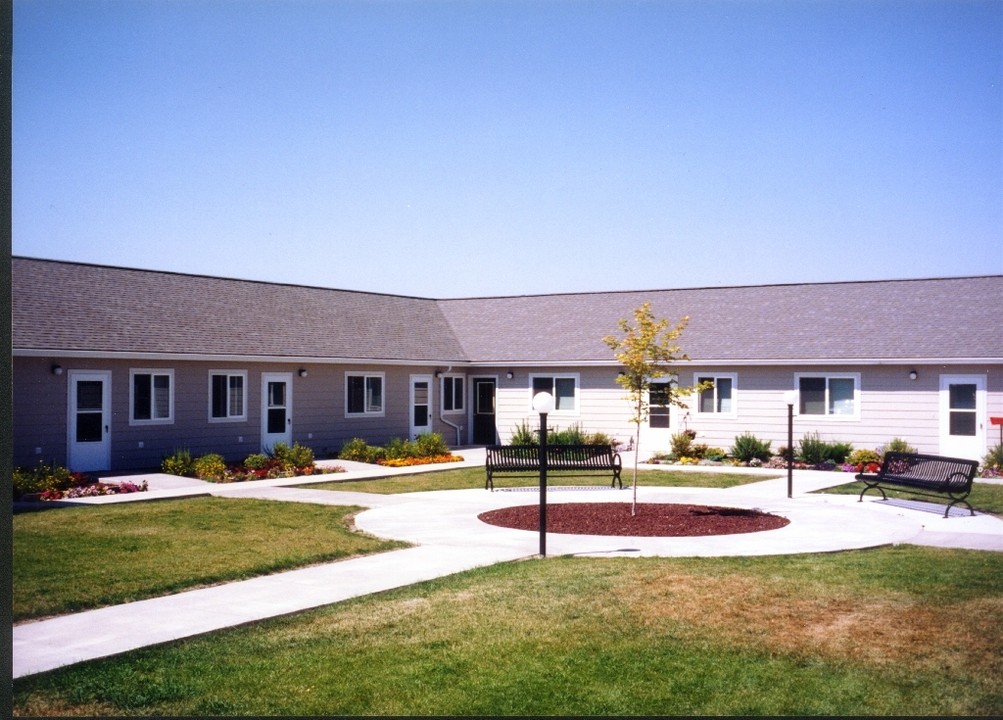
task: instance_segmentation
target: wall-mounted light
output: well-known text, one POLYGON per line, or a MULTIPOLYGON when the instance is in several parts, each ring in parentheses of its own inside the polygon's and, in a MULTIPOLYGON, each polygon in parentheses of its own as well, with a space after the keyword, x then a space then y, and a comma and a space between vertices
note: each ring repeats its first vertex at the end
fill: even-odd
POLYGON ((434 374, 437 379, 442 377, 443 374, 441 370, 436 370, 434 374))
POLYGON ((511 379, 510 380, 514 378, 514 374, 513 371, 509 370, 506 374, 507 379, 511 379))
POLYGON ((63 369, 61 365, 57 364, 53 364, 51 367, 51 371, 53 375, 60 375, 63 373, 63 369))
POLYGON ((914 370, 910 370, 909 375, 908 374, 909 379, 914 381, 918 378, 918 374, 916 370, 912 369, 914 370))
POLYGON ((302 378, 307 377, 308 373, 308 371, 304 368, 300 368, 298 371, 298 375, 302 378))

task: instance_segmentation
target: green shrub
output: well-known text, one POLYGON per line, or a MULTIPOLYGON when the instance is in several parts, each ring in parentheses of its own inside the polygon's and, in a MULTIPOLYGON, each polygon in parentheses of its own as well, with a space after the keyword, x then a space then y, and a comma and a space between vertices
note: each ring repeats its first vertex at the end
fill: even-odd
POLYGON ((396 437, 391 437, 387 442, 383 449, 385 458, 392 460, 410 458, 416 456, 416 451, 414 443, 408 440, 396 437))
POLYGON ((827 442, 821 439, 817 432, 807 434, 801 439, 798 454, 799 459, 808 464, 815 465, 829 461, 829 447, 827 442))
POLYGON ((914 454, 918 451, 904 439, 896 437, 883 447, 880 452, 883 455, 888 452, 893 452, 910 453, 914 454))
POLYGON ((727 457, 727 453, 724 449, 717 447, 708 447, 702 456, 708 460, 718 462, 723 460, 727 457))
POLYGON ((983 460, 984 469, 992 469, 1003 470, 1003 442, 991 448, 985 456, 983 460))
POLYGON ((692 430, 686 430, 679 433, 673 434, 670 442, 672 454, 677 458, 688 457, 692 457, 692 450, 693 442, 696 436, 696 432, 692 430))
POLYGON ((854 465, 858 465, 874 463, 880 463, 882 458, 880 454, 874 450, 862 449, 858 449, 849 454, 848 462, 854 465))
POLYGON ((266 468, 272 460, 268 455, 261 453, 255 453, 248 456, 243 462, 244 468, 251 470, 258 470, 266 468))
POLYGON ((523 420, 520 424, 516 425, 509 441, 509 445, 539 445, 539 440, 538 435, 536 430, 532 429, 527 421, 523 420))
POLYGON ((297 442, 291 447, 284 443, 279 441, 272 449, 272 456, 286 469, 309 467, 313 467, 315 460, 314 451, 310 447, 302 445, 297 442))
POLYGON ((449 454, 450 452, 449 448, 441 434, 437 433, 424 433, 417 436, 414 442, 418 457, 432 457, 449 454))
POLYGON ((832 462, 839 464, 846 462, 853 449, 852 443, 840 441, 834 441, 827 444, 827 459, 832 462))
POLYGON ((198 479, 213 482, 218 482, 225 479, 227 468, 225 461, 222 455, 212 453, 197 457, 193 463, 193 472, 198 479))
POLYGON ((193 458, 189 450, 185 449, 178 449, 171 455, 164 458, 160 467, 164 473, 185 477, 191 477, 194 473, 194 463, 193 458))
POLYGON ((591 445, 615 447, 618 444, 614 438, 605 433, 599 432, 589 433, 585 440, 585 444, 591 445))
POLYGON ((65 490, 73 486, 80 478, 72 473, 65 467, 48 465, 44 461, 40 461, 38 465, 30 469, 14 468, 12 474, 13 493, 15 498, 19 498, 26 494, 42 493, 48 490, 65 490))
POLYGON ((548 433, 548 444, 559 445, 581 445, 586 444, 586 435, 579 424, 573 424, 563 431, 557 428, 548 433))
POLYGON ((338 455, 339 459, 368 463, 374 463, 384 455, 382 448, 370 446, 362 438, 353 438, 344 444, 338 455))
POLYGON ((751 433, 746 432, 741 435, 736 437, 731 449, 731 456, 742 462, 751 462, 752 460, 767 461, 771 456, 771 441, 759 439, 751 433))

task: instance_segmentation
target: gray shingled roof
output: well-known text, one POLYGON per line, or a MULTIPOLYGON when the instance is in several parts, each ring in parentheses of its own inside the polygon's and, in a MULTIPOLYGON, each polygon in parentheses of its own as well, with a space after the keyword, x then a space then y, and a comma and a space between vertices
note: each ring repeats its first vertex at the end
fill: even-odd
POLYGON ((445 362, 488 364, 612 362, 602 336, 618 333, 617 322, 648 300, 656 317, 691 317, 680 344, 694 362, 743 362, 1003 359, 1003 276, 570 294, 437 300, 225 279, 22 258, 13 258, 13 343, 15 350, 75 351, 445 362))
POLYGON ((464 353, 434 300, 68 263, 13 258, 13 343, 15 348, 142 353, 391 360, 463 361, 464 353))
POLYGON ((676 322, 685 315, 691 318, 678 344, 695 361, 786 361, 1003 358, 1003 276, 964 278, 712 288, 446 300, 439 302, 469 358, 502 363, 525 361, 597 361, 609 359, 610 351, 600 338, 618 333, 619 318, 633 319, 633 309, 649 300, 654 316, 676 322))

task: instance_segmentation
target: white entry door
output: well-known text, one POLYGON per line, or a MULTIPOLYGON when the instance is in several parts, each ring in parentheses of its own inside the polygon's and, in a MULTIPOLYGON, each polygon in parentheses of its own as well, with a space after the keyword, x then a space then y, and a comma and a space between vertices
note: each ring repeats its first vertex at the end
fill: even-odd
POLYGON ((412 439, 423 433, 428 433, 432 431, 432 376, 426 375, 412 375, 410 391, 410 435, 412 439))
POLYGON ((940 375, 940 454, 947 456, 981 460, 985 453, 986 431, 985 427, 986 409, 986 375, 940 375))
POLYGON ((279 441, 292 446, 292 373, 262 373, 262 425, 261 438, 262 452, 269 453, 279 441))
POLYGON ((79 371, 69 370, 68 375, 68 451, 67 466, 74 471, 100 471, 110 469, 111 425, 111 371, 79 371))

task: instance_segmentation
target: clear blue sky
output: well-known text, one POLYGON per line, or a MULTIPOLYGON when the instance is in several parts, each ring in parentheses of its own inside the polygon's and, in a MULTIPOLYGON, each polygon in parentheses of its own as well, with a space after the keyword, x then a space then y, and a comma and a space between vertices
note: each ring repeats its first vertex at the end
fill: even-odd
POLYGON ((13 82, 13 254, 429 297, 443 297, 993 274, 1003 273, 1003 1, 770 0, 697 1, 15 0, 13 82))

